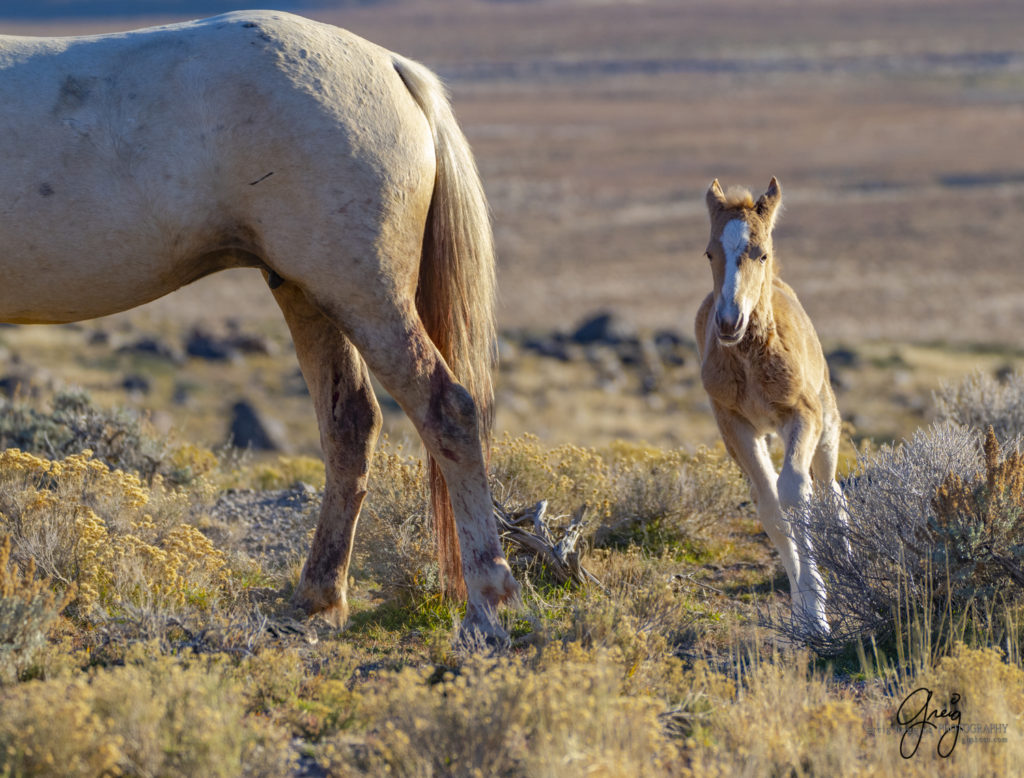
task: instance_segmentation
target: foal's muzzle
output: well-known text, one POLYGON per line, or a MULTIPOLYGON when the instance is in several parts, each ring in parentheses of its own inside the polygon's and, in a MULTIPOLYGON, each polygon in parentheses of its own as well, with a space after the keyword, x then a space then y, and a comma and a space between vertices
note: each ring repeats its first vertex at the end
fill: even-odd
POLYGON ((734 319, 729 317, 723 317, 720 311, 718 312, 715 319, 718 332, 718 339, 724 345, 734 345, 742 339, 746 326, 746 318, 742 312, 738 313, 734 319))

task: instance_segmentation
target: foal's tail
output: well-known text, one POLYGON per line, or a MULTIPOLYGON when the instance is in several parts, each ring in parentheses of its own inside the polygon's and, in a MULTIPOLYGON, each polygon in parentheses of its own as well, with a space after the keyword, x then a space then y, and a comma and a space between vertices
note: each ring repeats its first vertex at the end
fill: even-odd
MULTIPOLYGON (((487 202, 471 150, 453 114, 444 88, 435 75, 421 65, 395 55, 393 65, 425 115, 433 132, 436 161, 436 178, 427 220, 420 267, 416 303, 422 323, 458 381, 471 393, 478 410, 482 442, 485 449, 489 448, 494 396, 491 374, 496 358, 494 245, 487 202)), ((459 543, 447 487, 437 463, 428 456, 432 503, 443 589, 451 596, 464 597, 466 592, 463 576, 459 543)))

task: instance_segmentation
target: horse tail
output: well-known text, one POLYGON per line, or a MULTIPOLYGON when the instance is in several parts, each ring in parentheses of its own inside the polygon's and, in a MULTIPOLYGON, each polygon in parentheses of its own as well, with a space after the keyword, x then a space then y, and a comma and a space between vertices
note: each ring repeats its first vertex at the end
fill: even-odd
MULTIPOLYGON (((445 88, 433 73, 417 63, 395 55, 394 67, 427 118, 433 134, 436 162, 435 182, 425 230, 416 297, 417 311, 431 339, 458 381, 470 392, 478 410, 481 443, 485 451, 489 450, 494 394, 491 374, 496 362, 495 296, 496 292, 494 245, 488 206, 475 162, 467 140, 456 122, 445 88)), ((435 460, 428 456, 428 472, 442 586, 448 596, 466 597, 458 537, 446 483, 435 460)))

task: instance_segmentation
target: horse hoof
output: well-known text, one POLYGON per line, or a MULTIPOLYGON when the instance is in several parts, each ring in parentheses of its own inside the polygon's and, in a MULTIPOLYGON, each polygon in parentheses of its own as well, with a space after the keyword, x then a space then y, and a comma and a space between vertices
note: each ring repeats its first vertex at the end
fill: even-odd
POLYGON ((799 632, 811 640, 827 638, 832 630, 825 614, 824 599, 813 590, 793 594, 792 611, 792 617, 799 632))
POLYGON ((484 615, 479 612, 473 613, 468 609, 467 614, 460 627, 457 639, 457 645, 463 649, 473 652, 496 653, 507 651, 512 644, 508 634, 498 621, 492 609, 485 609, 484 615))
POLYGON ((302 579, 291 600, 291 606, 310 617, 317 616, 333 627, 340 629, 347 623, 348 611, 346 592, 333 586, 315 586, 302 579))
POLYGON ((495 608, 504 602, 518 603, 521 595, 521 587, 512 574, 507 562, 504 558, 499 557, 494 560, 494 564, 487 571, 479 571, 477 576, 474 576, 470 590, 470 600, 475 590, 488 607, 495 608))

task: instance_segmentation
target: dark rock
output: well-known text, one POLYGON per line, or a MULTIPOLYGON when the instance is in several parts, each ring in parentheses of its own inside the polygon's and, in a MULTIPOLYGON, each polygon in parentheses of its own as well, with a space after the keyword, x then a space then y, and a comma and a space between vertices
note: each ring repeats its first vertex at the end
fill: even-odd
POLYGON ((861 359, 859 354, 851 349, 841 347, 828 352, 825 356, 830 368, 854 368, 859 367, 861 363, 861 359))
POLYGON ((612 312, 600 312, 583 321, 577 328, 570 337, 573 342, 582 345, 587 345, 600 342, 615 345, 628 338, 635 338, 635 330, 612 312))
POLYGON ((241 448, 250 448, 260 451, 282 451, 287 448, 284 439, 283 428, 276 420, 265 419, 253 405, 247 401, 242 400, 233 404, 229 433, 229 440, 232 445, 241 448))
POLYGON ((187 384, 179 382, 174 385, 171 400, 173 404, 182 406, 188 404, 190 395, 190 388, 187 384))
POLYGON ((179 365, 184 361, 181 353, 159 337, 151 336, 144 336, 133 342, 124 345, 117 349, 117 353, 144 355, 162 358, 179 365))
POLYGON ((9 399, 16 397, 37 397, 39 394, 39 388, 33 381, 33 376, 31 372, 21 372, 0 376, 0 394, 9 399))
POLYGON ((859 354, 851 349, 843 347, 839 347, 827 353, 825 357, 829 370, 831 386, 838 391, 850 389, 850 383, 845 372, 848 368, 858 368, 861 364, 861 358, 859 354))
POLYGON ((121 383, 121 388, 128 392, 135 392, 143 394, 148 394, 151 389, 150 381, 144 376, 137 374, 128 374, 123 379, 121 383))
POLYGON ((673 330, 657 330, 653 336, 653 340, 663 364, 674 367, 686 365, 686 352, 691 346, 690 342, 673 330))
POLYGON ((241 324, 237 319, 229 318, 225 323, 228 333, 226 337, 221 339, 225 344, 244 354, 270 355, 276 353, 276 347, 272 340, 264 335, 252 333, 246 333, 241 330, 241 324))
POLYGON ((110 333, 105 330, 93 330, 89 335, 86 342, 90 345, 108 345, 110 342, 110 333))
POLYGON ((232 348, 244 354, 270 355, 276 352, 273 342, 265 336, 257 334, 247 333, 238 333, 232 335, 225 339, 225 342, 232 348))
POLYGON ((547 336, 526 337, 521 345, 526 350, 538 354, 539 356, 557 359, 566 363, 572 359, 565 336, 560 333, 555 333, 547 336))
POLYGON ((644 352, 642 343, 640 339, 635 337, 626 337, 617 340, 613 343, 619 358, 623 365, 631 367, 643 366, 644 362, 644 352))
POLYGON ((660 348, 680 346, 685 344, 688 341, 680 335, 676 331, 667 329, 662 329, 654 332, 653 337, 654 343, 660 348))
POLYGON ((185 342, 185 351, 191 357, 212 361, 231 361, 238 358, 240 352, 226 339, 217 337, 201 329, 197 328, 192 330, 185 342))

